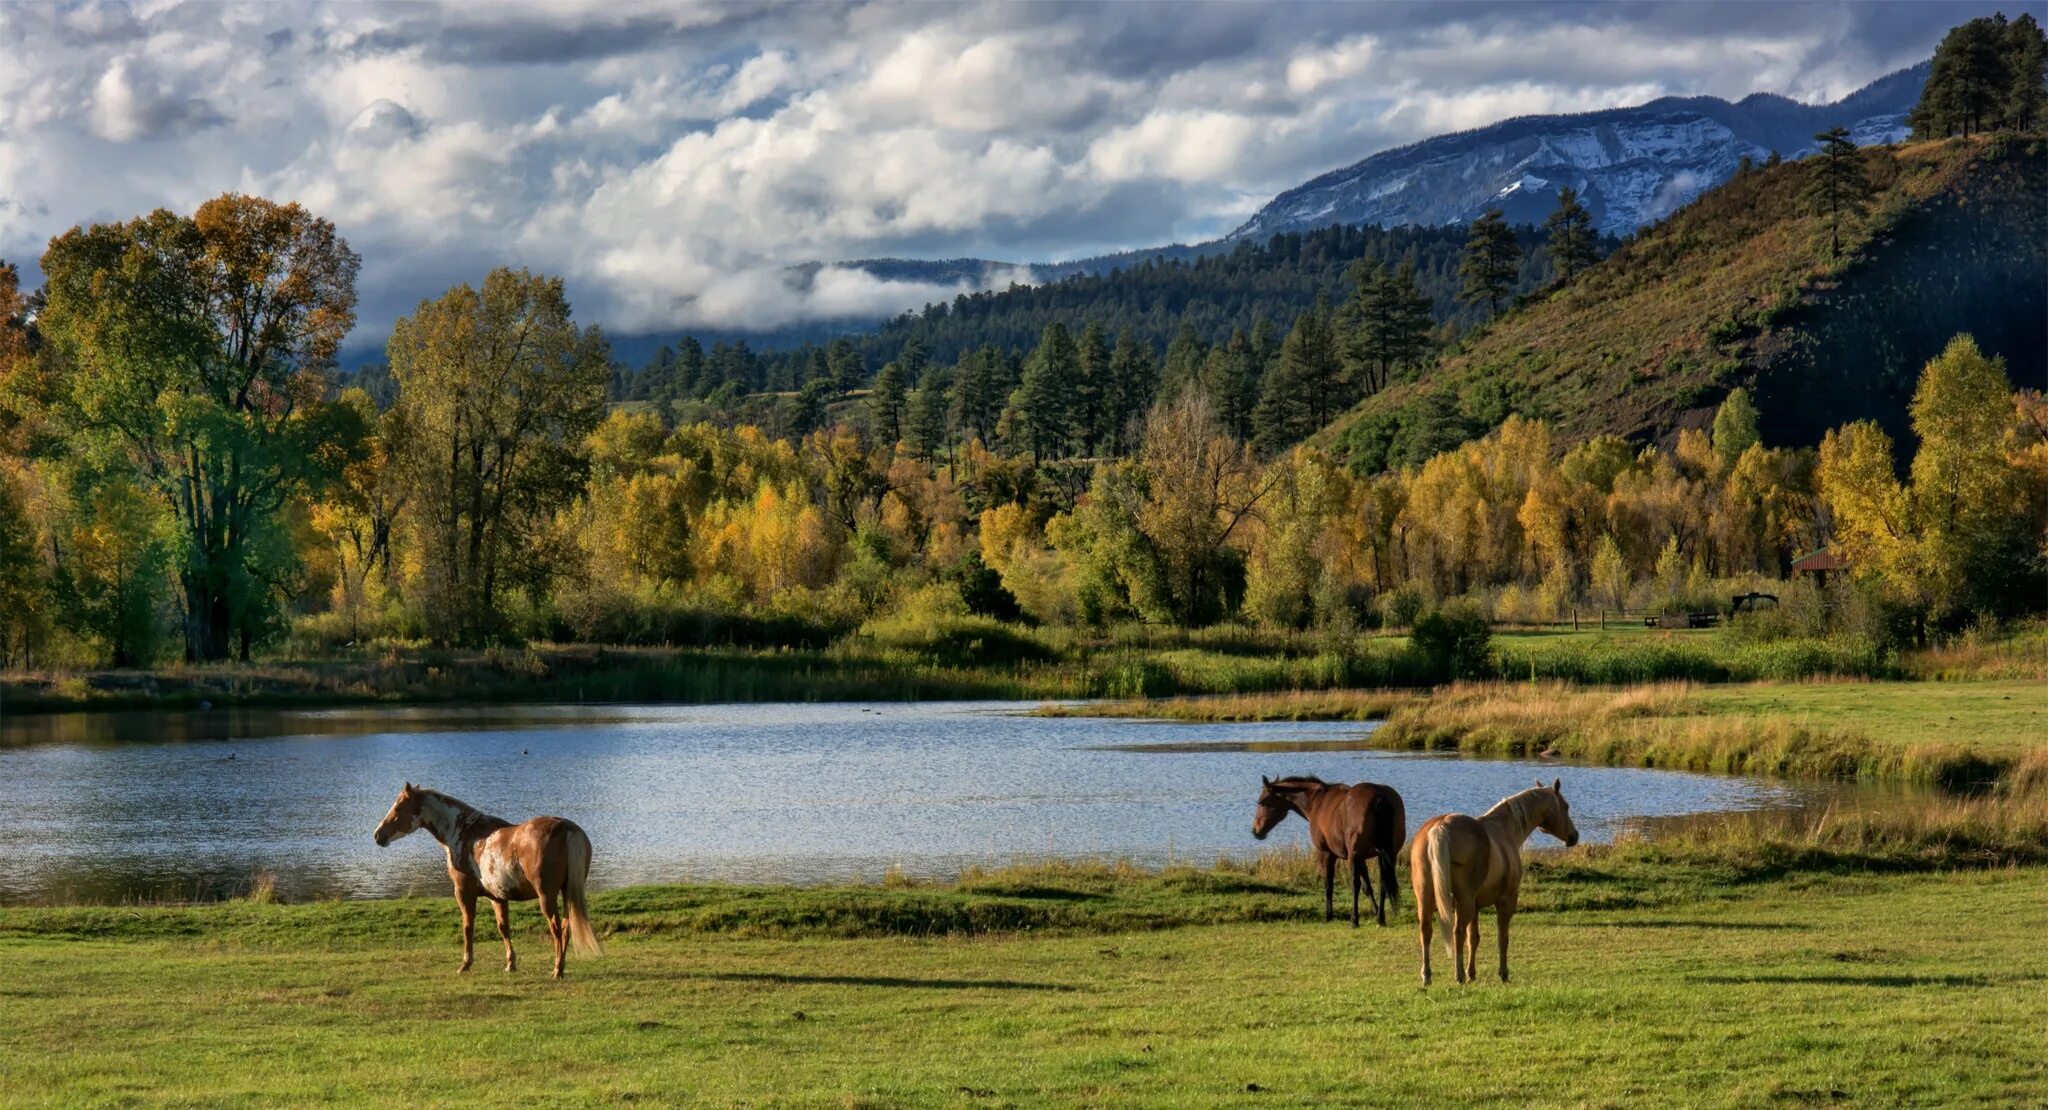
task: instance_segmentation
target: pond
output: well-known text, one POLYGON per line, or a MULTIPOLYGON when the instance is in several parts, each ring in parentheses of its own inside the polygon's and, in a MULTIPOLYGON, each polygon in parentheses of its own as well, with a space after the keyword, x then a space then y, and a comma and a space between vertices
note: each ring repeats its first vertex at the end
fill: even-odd
POLYGON ((891 870, 925 878, 1046 857, 1127 858, 1143 866, 1194 862, 1306 842, 1303 823, 1290 819, 1262 846, 1248 833, 1260 774, 1390 783, 1404 795, 1411 827, 1444 810, 1480 811, 1533 779, 1561 776, 1581 835, 1597 842, 1635 826, 1683 815, 1797 806, 1805 795, 1791 786, 1741 778, 1359 750, 1371 723, 1200 724, 1027 716, 1019 703, 892 703, 625 707, 408 708, 22 716, 0 719, 0 902, 195 899, 237 890, 264 871, 288 899, 446 893, 443 854, 424 832, 380 850, 370 836, 403 781, 421 782, 512 820, 549 812, 577 820, 595 842, 594 888, 694 880, 805 884, 878 880, 891 870))

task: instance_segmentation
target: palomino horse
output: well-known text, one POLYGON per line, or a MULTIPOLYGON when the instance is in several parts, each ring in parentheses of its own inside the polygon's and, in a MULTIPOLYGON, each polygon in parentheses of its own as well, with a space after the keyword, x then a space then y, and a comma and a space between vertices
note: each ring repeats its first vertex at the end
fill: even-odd
POLYGON ((373 836, 379 847, 424 827, 446 848, 448 872, 462 914, 463 959, 457 972, 466 972, 472 964, 475 905, 480 896, 490 900, 499 934, 505 945, 506 971, 516 970, 516 960, 509 930, 509 902, 538 899, 554 945, 553 977, 561 978, 572 937, 577 949, 593 953, 601 950, 590 924, 585 901, 585 888, 592 852, 588 836, 574 823, 558 817, 537 817, 517 825, 479 811, 440 792, 406 783, 373 836))
POLYGON ((1431 982, 1432 917, 1441 915, 1449 931, 1458 983, 1476 980, 1476 953, 1479 940, 1478 910, 1493 905, 1497 916, 1500 979, 1508 981, 1509 922, 1516 909, 1523 870, 1521 847, 1534 830, 1539 828, 1572 847, 1580 840, 1558 780, 1547 786, 1540 784, 1502 800, 1477 819, 1461 814, 1439 815, 1424 823, 1411 845, 1411 877, 1418 906, 1423 986, 1431 982))
POLYGON ((1326 921, 1334 918, 1334 880, 1338 860, 1349 861, 1353 902, 1351 920, 1354 927, 1360 924, 1359 896, 1361 885, 1375 908, 1378 924, 1386 925, 1385 907, 1397 899, 1395 858, 1406 836, 1405 807, 1398 793, 1388 786, 1366 783, 1351 785, 1326 783, 1313 776, 1289 776, 1277 780, 1262 778, 1263 784, 1251 832, 1262 841, 1290 812, 1299 813, 1308 824, 1315 861, 1325 880, 1326 921), (1366 866, 1376 855, 1381 873, 1380 893, 1375 893, 1366 866))

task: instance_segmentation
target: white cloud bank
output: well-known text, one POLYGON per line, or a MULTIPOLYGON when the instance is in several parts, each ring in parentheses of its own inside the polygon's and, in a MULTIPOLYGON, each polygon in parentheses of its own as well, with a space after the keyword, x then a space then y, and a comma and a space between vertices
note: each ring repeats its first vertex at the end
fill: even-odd
POLYGON ((1522 113, 1607 107, 1676 92, 1741 96, 1760 88, 1812 99, 1833 97, 1926 55, 1944 27, 1971 14, 1934 5, 1457 5, 1009 4, 693 5, 597 0, 535 4, 88 2, 0 7, 0 259, 32 267, 48 238, 77 223, 125 218, 160 205, 186 210, 227 189, 301 201, 335 221, 365 259, 361 339, 371 342, 416 301, 503 262, 566 274, 580 314, 619 332, 776 326, 805 319, 875 317, 953 295, 966 286, 890 281, 835 266, 794 282, 787 268, 800 262, 882 256, 1051 259, 1220 234, 1273 192, 1387 146, 1522 113))

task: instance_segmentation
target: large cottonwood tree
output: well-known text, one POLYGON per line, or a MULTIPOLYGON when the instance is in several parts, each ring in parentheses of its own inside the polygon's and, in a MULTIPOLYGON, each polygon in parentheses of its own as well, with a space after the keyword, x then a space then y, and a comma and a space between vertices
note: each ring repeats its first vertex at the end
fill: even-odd
POLYGON ((73 229, 53 240, 41 263, 47 282, 38 328, 45 341, 42 405, 69 437, 68 452, 85 465, 134 484, 170 510, 178 533, 177 577, 181 588, 185 655, 196 661, 248 655, 251 640, 271 624, 296 561, 279 519, 285 507, 331 475, 354 449, 325 399, 333 356, 353 323, 358 257, 328 223, 299 206, 230 193, 205 203, 190 217, 161 209, 132 221, 73 229))

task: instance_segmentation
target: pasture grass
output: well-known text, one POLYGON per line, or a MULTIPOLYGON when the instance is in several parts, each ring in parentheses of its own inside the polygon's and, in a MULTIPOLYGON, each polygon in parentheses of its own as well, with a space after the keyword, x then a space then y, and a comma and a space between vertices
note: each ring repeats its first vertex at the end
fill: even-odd
POLYGON ((1729 838, 1705 833, 1690 849, 1634 845, 1540 857, 1514 928, 1514 983, 1482 982, 1419 989, 1412 918, 1384 930, 1322 923, 1299 858, 1231 871, 1144 875, 1109 866, 1058 866, 974 876, 945 892, 960 897, 1078 905, 1155 902, 1191 910, 1181 929, 1101 915, 1082 925, 921 934, 883 928, 845 936, 818 924, 854 902, 918 890, 750 891, 743 898, 813 922, 801 928, 730 928, 700 911, 723 895, 655 888, 604 894, 592 908, 609 951, 572 960, 567 981, 548 981, 536 913, 514 909, 522 971, 502 973, 494 941, 480 939, 476 971, 457 977, 454 910, 445 898, 362 903, 0 911, 0 1027, 8 1031, 0 1078, 11 1104, 64 1106, 137 1102, 450 1103, 489 1096, 512 1104, 622 1102, 854 1106, 1283 1104, 1464 1105, 2034 1104, 2048 1098, 2040 1057, 2048 1000, 2034 951, 2048 870, 2024 867, 1896 874, 1855 866, 1767 873, 1712 862, 1729 838), (1276 918, 1198 923, 1219 904, 1278 906, 1276 918), (1203 893, 1186 887, 1203 874, 1240 884, 1203 893))

